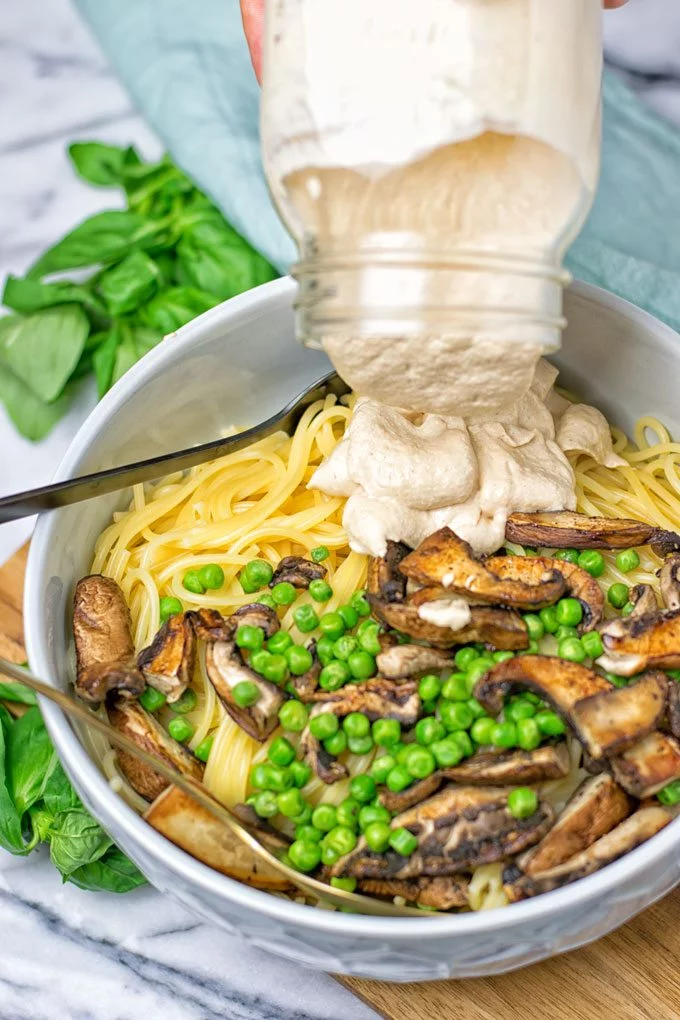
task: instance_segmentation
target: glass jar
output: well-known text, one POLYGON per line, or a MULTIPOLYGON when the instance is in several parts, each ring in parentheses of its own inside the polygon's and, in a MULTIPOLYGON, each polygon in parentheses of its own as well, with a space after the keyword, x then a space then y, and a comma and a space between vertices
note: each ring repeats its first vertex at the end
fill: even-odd
POLYGON ((602 0, 328 0, 267 0, 261 126, 264 163, 273 198, 298 247, 299 259, 292 271, 299 283, 298 336, 309 347, 324 346, 348 382, 386 402, 409 408, 418 389, 423 410, 451 413, 451 398, 442 395, 441 381, 475 365, 466 397, 458 391, 454 404, 461 415, 498 409, 508 396, 491 393, 500 358, 507 367, 507 388, 527 388, 538 356, 559 348, 562 325, 563 254, 584 222, 594 194, 599 164, 602 0))

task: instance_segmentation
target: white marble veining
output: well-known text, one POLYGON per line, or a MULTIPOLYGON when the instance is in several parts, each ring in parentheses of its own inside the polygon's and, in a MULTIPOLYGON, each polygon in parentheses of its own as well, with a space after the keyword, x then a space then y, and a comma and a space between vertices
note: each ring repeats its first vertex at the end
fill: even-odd
MULTIPOLYGON (((60 882, 44 853, 20 861, 0 852, 0 913, 4 935, 0 957, 0 1017, 4 1020, 156 1020, 211 1020, 218 1017, 239 1020, 368 1020, 376 1015, 329 979, 252 950, 230 936, 198 922, 149 888, 123 897, 83 892, 60 882)), ((66 142, 89 138, 136 144, 151 157, 160 147, 136 112, 67 0, 24 0, 4 5, 0 27, 0 282, 8 272, 21 273, 52 240, 89 214, 111 205, 111 194, 81 184, 72 173, 64 153, 66 142)), ((677 0, 631 0, 629 7, 606 16, 608 57, 657 111, 680 122, 680 9, 677 0)), ((84 395, 47 441, 37 447, 18 438, 0 408, 0 494, 47 482, 73 434, 94 399, 91 392, 84 395)), ((0 528, 0 563, 31 531, 28 523, 0 528)))

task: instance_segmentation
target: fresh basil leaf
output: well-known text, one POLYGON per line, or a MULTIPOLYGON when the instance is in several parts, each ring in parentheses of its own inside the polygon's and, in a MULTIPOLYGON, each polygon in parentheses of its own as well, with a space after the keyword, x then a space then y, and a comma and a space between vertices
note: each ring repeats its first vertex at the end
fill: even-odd
POLYGON ((25 314, 62 304, 81 304, 87 309, 99 314, 104 314, 105 308, 93 293, 85 286, 66 281, 45 284, 37 280, 28 278, 21 279, 10 275, 7 279, 2 298, 3 305, 13 310, 25 314))
POLYGON ((73 390, 69 385, 58 400, 48 404, 39 398, 27 385, 4 366, 0 360, 0 399, 18 432, 29 440, 36 442, 44 438, 68 410, 73 394, 73 390))
POLYGON ((146 325, 155 328, 165 335, 175 331, 198 315, 219 303, 219 298, 210 294, 191 287, 174 287, 160 292, 146 305, 140 310, 140 316, 146 325))
POLYGON ((117 847, 112 846, 99 859, 78 868, 69 875, 68 880, 82 889, 94 891, 108 891, 118 893, 128 892, 146 883, 146 879, 133 863, 117 847))
POLYGON ((28 816, 31 828, 31 837, 26 846, 27 852, 35 848, 38 844, 49 840, 50 829, 54 819, 53 813, 46 808, 41 802, 30 809, 28 816))
POLYGON ((163 338, 163 334, 158 330, 142 326, 137 326, 132 330, 136 347, 138 358, 142 357, 157 345, 163 338))
POLYGON ((0 701, 6 701, 28 705, 32 706, 36 704, 36 696, 33 690, 16 681, 6 681, 2 680, 0 683, 0 701))
POLYGON ((154 261, 141 251, 128 255, 120 262, 103 273, 99 281, 98 289, 110 314, 115 317, 132 312, 152 297, 160 281, 160 272, 154 261))
POLYGON ((134 250, 145 250, 157 242, 161 227, 154 221, 149 221, 135 212, 115 210, 96 214, 80 224, 52 247, 31 267, 28 275, 33 279, 64 270, 100 264, 105 265, 118 260, 134 250))
POLYGON ((69 145, 68 152, 76 172, 87 182, 100 186, 111 186, 120 185, 122 181, 122 172, 126 165, 140 165, 139 157, 133 147, 123 148, 97 142, 77 142, 69 145))
POLYGON ((18 813, 21 816, 42 798, 47 781, 58 760, 38 708, 33 707, 15 721, 9 734, 6 759, 7 763, 8 784, 18 813))
POLYGON ((45 806, 54 817, 62 812, 66 812, 72 809, 84 810, 82 804, 70 782, 60 762, 57 762, 46 781, 43 793, 43 798, 45 806))
POLYGON ((138 166, 128 166, 123 170, 122 177, 130 208, 147 216, 153 208, 155 212, 167 210, 168 202, 177 196, 185 196, 194 190, 193 184, 186 175, 173 164, 167 153, 157 164, 142 164, 138 166))
POLYGON ((132 333, 128 327, 122 327, 122 338, 117 348, 111 383, 111 385, 115 384, 139 359, 135 342, 132 333))
POLYGON ((101 858, 113 844, 109 837, 93 818, 83 809, 76 808, 58 813, 50 829, 50 854, 52 861, 65 879, 79 868, 101 858))
POLYGON ((37 312, 15 322, 13 327, 0 336, 0 361, 25 383, 38 397, 49 403, 60 395, 77 364, 89 333, 90 327, 87 317, 81 308, 76 305, 64 305, 37 312))
POLYGON ((6 767, 7 747, 8 740, 15 724, 5 707, 0 704, 0 846, 14 854, 22 854, 26 853, 22 832, 21 816, 16 807, 10 791, 6 767))
POLYGON ((185 229, 177 247, 178 259, 183 271, 183 278, 198 289, 217 295, 220 299, 225 300, 262 283, 277 278, 278 273, 264 258, 221 217, 218 213, 185 229))
POLYGON ((108 332, 105 339, 98 347, 93 355, 93 362, 99 399, 111 388, 118 346, 121 340, 120 328, 115 324, 108 332))

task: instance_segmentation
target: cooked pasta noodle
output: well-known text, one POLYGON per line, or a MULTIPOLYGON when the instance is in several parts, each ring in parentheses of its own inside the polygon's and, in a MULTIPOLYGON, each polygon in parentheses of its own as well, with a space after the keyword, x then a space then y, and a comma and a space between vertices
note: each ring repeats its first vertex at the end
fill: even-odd
MULTIPOLYGON (((331 551, 325 563, 334 595, 325 608, 331 611, 346 602, 366 578, 366 557, 350 551, 341 522, 344 500, 305 487, 316 467, 342 437, 352 410, 329 396, 308 408, 292 437, 279 432, 246 449, 145 487, 136 486, 129 510, 117 514, 97 542, 92 571, 113 577, 121 587, 131 611, 135 644, 139 649, 149 643, 159 628, 159 598, 174 595, 188 608, 210 607, 228 613, 251 600, 239 583, 238 574, 247 562, 258 556, 275 566, 282 557, 324 545, 331 551), (182 586, 185 571, 211 562, 221 565, 226 581, 220 590, 195 595, 182 586)), ((579 510, 591 515, 638 518, 672 530, 680 530, 680 443, 672 442, 666 429, 652 417, 639 420, 631 440, 614 428, 615 449, 627 462, 627 466, 608 470, 585 456, 573 456, 579 510)), ((205 774, 206 785, 220 800, 231 805, 246 799, 251 765, 266 759, 267 748, 246 734, 224 711, 207 677, 204 652, 199 653, 194 684, 199 699, 189 718, 195 729, 190 747, 195 747, 211 732, 215 736, 205 774)), ((496 863, 477 868, 470 885, 469 902, 473 911, 507 904, 502 885, 502 866, 496 863)), ((656 584, 659 561, 648 548, 640 551, 640 568, 624 576, 616 567, 614 554, 605 553, 606 569, 601 580, 605 587, 616 581, 656 584)), ((570 742, 572 769, 569 778, 544 785, 544 795, 559 811, 585 774, 580 766, 580 745, 574 740, 570 742)), ((338 803, 349 794, 348 779, 327 787, 314 776, 302 792, 313 803, 338 803)), ((100 749, 104 770, 117 784, 122 782, 110 750, 100 749)), ((350 775, 367 770, 373 753, 347 758, 350 775)), ((296 642, 306 640, 294 626, 292 606, 281 621, 296 642)), ((310 602, 309 594, 303 593, 294 608, 310 602)), ((137 808, 140 798, 127 790, 128 799, 137 808)))

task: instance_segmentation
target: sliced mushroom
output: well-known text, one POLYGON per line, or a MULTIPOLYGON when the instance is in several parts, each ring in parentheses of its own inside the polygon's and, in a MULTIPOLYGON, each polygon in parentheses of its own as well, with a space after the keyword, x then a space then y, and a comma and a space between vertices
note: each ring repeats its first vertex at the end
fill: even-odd
MULTIPOLYGON (((176 771, 200 780, 203 773, 203 765, 184 747, 172 738, 154 717, 137 702, 120 696, 114 696, 107 704, 107 714, 112 726, 128 737, 143 750, 156 755, 176 771)), ((128 782, 139 795, 150 801, 159 796, 168 786, 168 781, 132 754, 119 749, 117 753, 118 763, 128 782)))
POLYGON ((552 704, 557 712, 568 718, 573 706, 582 699, 598 693, 616 689, 608 680, 582 665, 555 657, 536 655, 523 655, 496 665, 476 683, 473 695, 495 717, 503 708, 505 696, 516 688, 525 688, 535 693, 552 704))
MULTIPOLYGON (((484 606, 470 606, 470 622, 456 630, 439 626, 423 618, 418 610, 426 601, 421 594, 433 589, 422 589, 418 593, 402 602, 388 602, 372 595, 367 596, 377 618, 386 625, 439 648, 450 648, 457 645, 480 642, 492 646, 497 650, 520 650, 528 647, 529 641, 527 628, 519 613, 506 609, 484 606)), ((431 601, 438 601, 441 596, 437 596, 431 601)))
POLYGON ((468 903, 468 879, 458 876, 441 878, 422 878, 418 879, 382 881, 369 879, 359 883, 359 891, 376 897, 392 899, 397 896, 421 906, 443 911, 466 907, 468 903))
POLYGON ((195 633, 191 618, 186 614, 179 613, 170 617, 158 632, 150 645, 139 653, 137 664, 142 671, 148 684, 165 694, 169 703, 175 702, 189 686, 193 676, 196 656, 195 633))
POLYGON ((304 701, 308 700, 313 694, 318 686, 318 679, 322 668, 322 664, 316 653, 316 642, 312 641, 308 646, 309 651, 312 656, 312 665, 305 673, 299 676, 292 676, 291 681, 297 696, 304 701))
POLYGON ((571 511, 514 513, 509 516, 506 525, 506 538, 514 543, 536 547, 590 549, 621 549, 650 544, 655 551, 662 550, 670 551, 680 548, 680 536, 640 521, 589 516, 571 511))
POLYGON ((281 559, 269 583, 270 588, 279 583, 286 582, 299 589, 307 589, 312 581, 323 579, 328 571, 321 563, 317 563, 299 556, 290 555, 281 559))
POLYGON ((271 637, 280 630, 280 622, 276 611, 270 607, 257 602, 241 606, 232 613, 228 621, 232 628, 233 633, 239 627, 245 625, 261 628, 264 632, 266 639, 271 637))
POLYGON ((499 752, 479 751, 459 765, 438 770, 430 776, 397 793, 384 789, 380 795, 380 802, 391 811, 401 812, 429 796, 446 780, 462 784, 503 786, 532 784, 565 777, 570 772, 570 760, 566 742, 554 745, 546 744, 532 751, 512 750, 499 752))
POLYGON ((264 741, 278 725, 278 712, 286 697, 284 693, 245 664, 240 651, 232 641, 216 641, 208 644, 206 654, 206 672, 218 696, 229 714, 242 729, 258 741, 264 741), (259 692, 259 699, 247 709, 236 704, 233 697, 233 687, 244 681, 249 681, 255 684, 259 692))
POLYGON ((669 783, 680 778, 680 744, 674 737, 654 731, 620 755, 611 759, 609 763, 613 776, 626 791, 639 799, 652 796, 669 783))
POLYGON ((331 871, 335 875, 349 875, 362 879, 408 879, 423 876, 437 877, 468 871, 480 865, 494 862, 515 854, 539 841, 553 822, 554 814, 548 803, 539 802, 537 809, 529 818, 516 819, 507 808, 508 788, 450 786, 393 819, 392 828, 405 827, 419 838, 419 848, 409 857, 403 857, 391 850, 381 854, 369 850, 362 836, 356 849, 337 862, 331 871))
POLYGON ((633 607, 631 613, 624 619, 629 620, 638 618, 642 616, 659 616, 659 609, 656 596, 653 588, 647 584, 639 584, 632 587, 629 592, 629 600, 633 607))
POLYGON ((565 592, 579 601, 583 609, 583 618, 578 630, 582 632, 591 630, 600 623, 604 612, 604 595, 602 589, 596 579, 578 565, 546 557, 512 556, 493 556, 486 561, 487 567, 500 577, 504 579, 521 581, 527 584, 539 584, 542 577, 552 572, 560 574, 564 578, 565 592))
POLYGON ((680 667, 680 610, 623 618, 617 618, 606 623, 600 630, 605 652, 597 659, 597 664, 607 671, 624 676, 631 676, 649 668, 671 669, 680 667))
POLYGON ((667 557, 659 571, 660 587, 662 599, 667 609, 673 611, 680 609, 680 554, 676 553, 667 557))
POLYGON ((396 644, 388 647, 379 653, 376 660, 378 670, 382 677, 394 680, 402 680, 424 672, 432 671, 436 672, 448 668, 453 661, 453 655, 442 650, 415 644, 396 644))
POLYGON ((187 617, 191 620, 192 625, 198 638, 206 642, 229 641, 233 638, 234 626, 216 610, 201 608, 201 609, 187 613, 187 617))
POLYGON ((668 681, 668 717, 667 722, 671 733, 675 738, 680 738, 680 684, 669 678, 668 681))
POLYGON ((286 850, 290 847, 292 840, 281 830, 272 825, 269 821, 259 816, 251 805, 244 803, 240 803, 233 806, 231 810, 249 831, 272 850, 286 850))
POLYGON ((122 592, 115 581, 102 575, 90 575, 80 580, 75 589, 73 625, 77 661, 76 692, 82 699, 98 704, 113 690, 136 698, 144 690, 145 681, 135 662, 129 611, 122 592))
POLYGON ((175 786, 170 786, 155 799, 144 815, 145 820, 169 840, 206 865, 232 878, 261 889, 280 892, 292 892, 293 888, 285 877, 273 869, 269 868, 238 839, 232 835, 231 830, 191 797, 175 786))
POLYGON ((411 580, 426 585, 437 584, 442 586, 449 592, 469 595, 478 602, 528 610, 541 608, 557 601, 564 592, 565 584, 562 575, 555 571, 548 571, 538 582, 528 583, 513 579, 504 580, 487 567, 486 563, 475 558, 469 545, 446 526, 425 539, 416 550, 404 558, 399 569, 411 580))
MULTIPOLYGON (((308 721, 307 725, 301 735, 300 744, 304 759, 314 772, 325 784, 330 785, 347 777, 349 773, 345 765, 340 762, 323 747, 321 743, 312 733, 308 721)), ((321 705, 316 705, 310 713, 310 720, 327 709, 321 705)))
POLYGON ((405 544, 388 540, 386 553, 383 558, 371 558, 368 566, 367 589, 369 593, 387 602, 399 602, 403 600, 406 594, 407 580, 405 575, 400 572, 399 565, 404 558, 411 550, 405 544))
POLYGON ((574 793, 551 829, 536 847, 528 851, 518 859, 517 864, 525 874, 532 875, 555 868, 582 851, 611 830, 631 813, 633 801, 609 774, 601 774, 585 779, 574 793))
POLYGON ((662 672, 652 671, 643 675, 636 683, 620 688, 615 687, 586 697, 575 704, 569 714, 569 719, 581 742, 591 756, 596 759, 617 754, 634 744, 659 726, 666 712, 668 685, 668 678, 662 672))
POLYGON ((649 805, 641 808, 586 849, 553 868, 529 876, 523 875, 517 865, 509 865, 504 874, 504 889, 509 898, 513 902, 563 886, 594 872, 621 857, 657 833, 671 821, 671 814, 659 805, 649 805))

